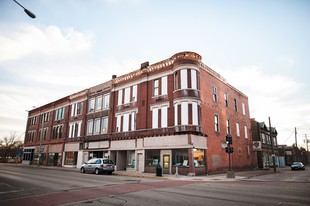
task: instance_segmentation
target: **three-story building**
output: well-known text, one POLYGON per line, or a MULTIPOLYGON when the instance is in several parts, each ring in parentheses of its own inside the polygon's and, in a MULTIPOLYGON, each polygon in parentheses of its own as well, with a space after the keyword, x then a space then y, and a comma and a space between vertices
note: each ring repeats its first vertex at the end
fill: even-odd
MULTIPOLYGON (((225 151, 226 143, 226 135, 232 135, 235 153, 231 154, 232 167, 236 169, 251 167, 252 163, 252 145, 250 131, 250 119, 248 103, 248 97, 225 81, 223 77, 203 63, 199 54, 192 52, 182 52, 174 55, 170 58, 151 65, 147 62, 143 63, 139 69, 127 74, 118 77, 114 75, 110 81, 85 90, 65 98, 67 102, 64 111, 62 139, 63 149, 58 155, 58 159, 62 154, 62 166, 72 166, 79 167, 84 161, 94 157, 108 157, 116 162, 117 170, 125 170, 143 172, 155 172, 157 165, 162 165, 163 173, 174 174, 177 166, 179 174, 189 174, 196 175, 228 169, 228 155, 225 151)), ((31 141, 25 140, 25 149, 31 149, 34 158, 40 152, 38 138, 31 141)), ((47 106, 47 105, 29 112, 29 122, 47 106)), ((38 133, 40 124, 31 125, 27 123, 27 132, 38 133)), ((43 139, 43 146, 51 143, 43 139)), ((45 149, 42 154, 50 154, 45 149)), ((50 127, 56 127, 55 121, 50 127)))

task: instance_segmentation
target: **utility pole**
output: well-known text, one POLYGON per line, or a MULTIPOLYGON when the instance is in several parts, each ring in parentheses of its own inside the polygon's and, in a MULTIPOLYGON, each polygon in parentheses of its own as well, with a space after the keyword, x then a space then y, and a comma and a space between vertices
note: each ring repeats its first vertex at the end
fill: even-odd
POLYGON ((295 126, 295 149, 294 147, 295 153, 294 160, 297 161, 297 147, 298 149, 297 144, 297 130, 295 126))
POLYGON ((297 148, 297 130, 295 126, 295 145, 297 148))
POLYGON ((307 160, 308 162, 307 163, 309 164, 309 156, 308 143, 307 134, 305 134, 305 140, 307 152, 307 160))
POLYGON ((271 148, 273 163, 273 167, 275 173, 276 171, 276 164, 275 160, 274 145, 272 133, 271 122, 270 117, 268 117, 269 121, 270 139, 271 137, 271 148))

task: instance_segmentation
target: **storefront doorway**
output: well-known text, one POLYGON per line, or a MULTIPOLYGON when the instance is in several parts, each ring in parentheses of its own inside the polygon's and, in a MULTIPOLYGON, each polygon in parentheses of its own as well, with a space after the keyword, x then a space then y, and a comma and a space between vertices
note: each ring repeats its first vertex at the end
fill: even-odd
POLYGON ((169 174, 170 172, 170 155, 163 155, 163 174, 169 174))

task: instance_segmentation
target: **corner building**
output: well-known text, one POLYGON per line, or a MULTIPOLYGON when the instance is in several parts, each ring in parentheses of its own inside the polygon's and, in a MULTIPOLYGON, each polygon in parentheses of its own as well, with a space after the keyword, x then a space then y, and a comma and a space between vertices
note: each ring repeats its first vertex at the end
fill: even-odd
MULTIPOLYGON (((228 155, 225 151, 226 143, 226 135, 230 134, 233 138, 234 153, 230 155, 233 169, 240 169, 252 167, 252 146, 250 132, 250 120, 247 96, 228 84, 223 77, 201 62, 201 56, 193 52, 180 52, 165 60, 151 65, 147 62, 142 64, 140 69, 118 77, 113 76, 111 81, 102 84, 86 90, 87 95, 80 91, 78 96, 83 105, 79 115, 71 117, 69 113, 68 123, 63 126, 68 127, 62 137, 63 151, 58 153, 62 156, 62 166, 66 166, 66 154, 73 156, 73 166, 78 167, 85 161, 93 157, 108 157, 115 161, 118 170, 155 173, 158 163, 162 166, 164 174, 175 174, 177 166, 179 175, 199 175, 228 169, 228 155), (77 122, 78 130, 74 127, 77 122), (76 136, 71 134, 76 131, 76 136)), ((33 157, 38 151, 39 145, 50 145, 49 141, 43 141, 27 142, 25 137, 25 148, 33 149, 33 157)), ((73 112, 72 103, 68 104, 67 113, 73 112)), ((27 133, 31 126, 27 125, 27 133)), ((71 96, 67 97, 69 102, 71 96)))

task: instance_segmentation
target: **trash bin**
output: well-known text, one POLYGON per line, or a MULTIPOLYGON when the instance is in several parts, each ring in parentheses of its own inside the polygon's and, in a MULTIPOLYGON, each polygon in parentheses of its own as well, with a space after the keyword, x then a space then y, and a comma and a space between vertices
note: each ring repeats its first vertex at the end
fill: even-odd
POLYGON ((162 167, 159 165, 157 165, 156 170, 156 176, 162 176, 162 167))

